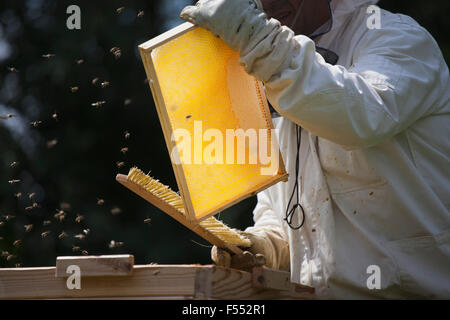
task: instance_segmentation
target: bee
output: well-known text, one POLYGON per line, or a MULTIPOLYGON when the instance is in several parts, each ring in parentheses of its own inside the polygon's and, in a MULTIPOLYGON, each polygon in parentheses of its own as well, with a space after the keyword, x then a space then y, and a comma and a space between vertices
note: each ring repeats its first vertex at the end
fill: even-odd
POLYGON ((51 224, 52 222, 49 220, 47 220, 43 222, 43 226, 47 226, 51 224))
POLYGON ((33 200, 35 198, 36 194, 37 193, 30 193, 28 196, 30 200, 33 200))
POLYGON ((9 255, 8 255, 6 259, 8 260, 6 261, 10 261, 15 258, 15 256, 11 254, 9 255))
POLYGON ((25 230, 27 233, 31 231, 33 228, 33 224, 29 224, 31 225, 26 225, 24 226, 25 230))
POLYGON ((33 206, 29 206, 25 208, 26 211, 30 211, 34 209, 34 207, 33 206))
POLYGON ((121 208, 115 207, 111 210, 111 214, 114 215, 118 215, 123 211, 120 209, 121 208))
POLYGON ((125 166, 125 162, 117 162, 116 164, 118 168, 123 168, 121 167, 125 166))
POLYGON ((1 256, 4 257, 6 257, 10 255, 11 254, 7 251, 2 251, 2 252, 1 256))
POLYGON ((101 87, 104 88, 108 87, 110 84, 110 82, 106 81, 105 81, 101 83, 101 87))
POLYGON ((186 120, 187 119, 193 118, 191 117, 194 115, 190 114, 186 116, 186 120))
POLYGON ((132 102, 132 100, 128 98, 124 100, 124 106, 127 106, 131 104, 132 102))
POLYGON ((22 266, 22 264, 20 263, 16 263, 15 266, 17 268, 21 268, 22 266))
POLYGON ((151 218, 148 218, 144 220, 145 225, 146 224, 150 224, 152 220, 151 218))
POLYGON ((62 233, 58 235, 58 239, 62 239, 67 237, 69 235, 67 233, 63 231, 62 233))
POLYGON ((124 243, 122 242, 117 242, 113 240, 111 240, 109 244, 109 248, 111 249, 118 248, 122 247, 124 243))
POLYGON ((14 194, 15 197, 19 199, 20 198, 22 197, 22 193, 20 192, 16 194, 14 194))
POLYGON ((52 116, 52 118, 56 121, 58 121, 58 115, 56 111, 55 111, 52 116))
POLYGON ((127 131, 124 132, 125 139, 129 139, 131 136, 131 134, 127 131))
POLYGON ((92 82, 93 85, 97 85, 97 83, 101 80, 97 77, 93 79, 92 82))
POLYGON ((79 240, 81 240, 85 239, 85 235, 83 234, 78 234, 73 237, 79 240))
POLYGON ((46 232, 42 232, 41 235, 42 239, 44 239, 52 232, 50 231, 44 231, 46 232))
POLYGON ((17 247, 21 245, 20 244, 23 242, 21 240, 17 240, 13 242, 13 246, 17 247))
POLYGON ((10 185, 11 184, 16 184, 21 182, 21 180, 19 180, 15 179, 17 180, 12 180, 8 181, 10 185))
POLYGON ((79 65, 80 65, 84 63, 84 60, 82 59, 80 59, 75 62, 79 65))
POLYGON ((14 67, 7 67, 7 68, 10 72, 17 73, 20 71, 14 67))
POLYGON ((12 162, 10 165, 11 168, 16 168, 19 164, 19 162, 12 162))
POLYGON ((101 199, 97 199, 97 205, 102 206, 105 202, 105 200, 101 199))
POLYGON ((127 147, 125 147, 121 149, 121 153, 126 154, 129 150, 129 148, 127 147))
POLYGON ((8 223, 11 219, 12 221, 15 217, 16 216, 8 215, 6 217, 5 215, 5 219, 8 223))
POLYGON ((88 251, 84 250, 83 249, 82 254, 86 256, 89 255, 88 251))
POLYGON ((116 9, 117 14, 120 14, 125 8, 126 7, 121 7, 116 9))
POLYGON ((73 252, 78 252, 82 249, 78 246, 73 246, 72 249, 73 252))
POLYGON ((50 149, 54 148, 58 143, 58 140, 56 139, 52 140, 47 142, 47 148, 50 149))
POLYGON ((83 229, 83 233, 86 235, 89 235, 90 231, 90 229, 86 229, 84 231, 83 229))
POLYGON ((117 47, 114 47, 110 49, 110 52, 114 55, 116 59, 119 59, 121 56, 121 49, 117 47))
POLYGON ((66 215, 66 213, 62 210, 60 210, 56 209, 57 213, 54 215, 55 219, 59 220, 59 222, 61 222, 65 219, 66 215))
POLYGON ((77 216, 75 220, 77 223, 81 223, 82 220, 84 220, 84 217, 81 215, 77 214, 77 216))
POLYGON ((45 54, 41 56, 44 58, 49 59, 55 56, 55 54, 45 54))
POLYGON ((30 123, 34 128, 40 127, 38 126, 43 123, 42 122, 42 121, 34 121, 30 123))
POLYGON ((74 86, 76 87, 71 87, 70 89, 72 93, 75 93, 79 91, 79 87, 78 87, 74 86))
POLYGON ((6 224, 4 222, 0 221, 0 227, 2 227, 6 224))
POLYGON ((64 202, 63 201, 60 205, 61 210, 70 211, 71 207, 72 206, 68 203, 64 202))
POLYGON ((105 102, 107 101, 100 101, 90 104, 94 107, 98 108, 107 103, 105 102))
POLYGON ((139 11, 139 12, 137 16, 138 18, 142 18, 144 15, 145 14, 143 10, 139 11))

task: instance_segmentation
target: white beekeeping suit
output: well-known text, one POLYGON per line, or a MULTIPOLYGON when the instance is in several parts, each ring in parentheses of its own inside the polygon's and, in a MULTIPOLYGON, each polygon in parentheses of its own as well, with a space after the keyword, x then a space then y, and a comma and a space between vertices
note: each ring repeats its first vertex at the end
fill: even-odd
MULTIPOLYGON (((367 21, 371 16, 367 8, 378 1, 360 0, 332 0, 333 29, 315 42, 303 35, 294 36, 292 31, 253 9, 243 10, 248 1, 231 0, 226 7, 220 5, 221 0, 214 0, 200 8, 193 22, 205 26, 220 36, 233 48, 241 52, 241 62, 249 73, 264 81, 269 101, 282 116, 275 121, 282 153, 290 175, 290 182, 278 184, 258 195, 258 203, 254 213, 255 226, 245 230, 264 237, 268 241, 270 260, 274 268, 290 268, 293 281, 315 287, 319 298, 450 298, 450 139, 450 91, 449 72, 438 46, 429 33, 409 17, 382 11, 380 28, 368 28, 367 21), (301 203, 305 212, 305 223, 300 230, 291 229, 284 220, 296 176, 297 137, 295 123, 302 128, 298 183, 301 203), (331 50, 340 56, 336 66, 327 63, 316 51, 316 45, 331 50), (232 23, 241 24, 236 31, 232 23)), ((297 213, 292 222, 300 224, 303 217, 297 213)))

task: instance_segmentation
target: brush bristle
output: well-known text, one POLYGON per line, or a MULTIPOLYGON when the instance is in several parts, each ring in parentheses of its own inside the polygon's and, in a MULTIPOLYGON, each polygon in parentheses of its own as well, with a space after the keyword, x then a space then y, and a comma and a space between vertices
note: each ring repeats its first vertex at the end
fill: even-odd
MULTIPOLYGON (((162 183, 146 174, 139 169, 135 167, 129 170, 128 180, 139 185, 149 192, 156 196, 178 210, 181 214, 185 215, 184 205, 181 196, 162 183)), ((230 228, 220 221, 213 217, 210 217, 200 222, 199 225, 216 236, 223 241, 229 244, 244 247, 251 247, 251 241, 239 234, 237 230, 230 228)))

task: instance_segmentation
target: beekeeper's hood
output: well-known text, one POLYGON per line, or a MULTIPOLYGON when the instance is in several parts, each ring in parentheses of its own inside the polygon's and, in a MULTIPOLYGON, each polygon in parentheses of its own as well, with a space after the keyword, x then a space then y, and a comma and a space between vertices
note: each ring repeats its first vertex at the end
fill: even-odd
MULTIPOLYGON (((378 0, 330 0, 330 4, 331 8, 333 24, 332 30, 339 29, 342 24, 348 16, 350 14, 354 12, 358 8, 362 6, 378 3, 378 0)), ((263 10, 263 8, 261 0, 254 0, 256 4, 259 9, 263 10)))

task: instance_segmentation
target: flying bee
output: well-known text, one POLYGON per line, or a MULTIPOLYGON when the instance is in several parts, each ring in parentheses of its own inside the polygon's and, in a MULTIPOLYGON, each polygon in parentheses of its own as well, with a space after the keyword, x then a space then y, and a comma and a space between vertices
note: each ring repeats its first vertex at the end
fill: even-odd
POLYGON ((25 230, 27 233, 31 231, 33 229, 33 225, 31 223, 30 225, 26 225, 24 226, 25 230))
POLYGON ((58 121, 58 115, 56 111, 55 111, 52 116, 52 118, 56 121, 58 121))
POLYGON ((102 206, 105 202, 105 200, 101 199, 97 199, 97 205, 102 206))
POLYGON ((73 252, 78 252, 82 249, 78 246, 73 246, 72 249, 73 252))
POLYGON ((83 234, 78 234, 73 237, 79 240, 81 240, 85 239, 85 235, 83 234))
POLYGON ((194 115, 190 114, 186 116, 186 120, 187 119, 193 118, 191 117, 194 115))
POLYGON ((109 244, 109 248, 111 249, 118 248, 122 247, 124 243, 122 242, 117 242, 113 240, 111 240, 109 244))
POLYGON ((40 127, 38 126, 43 123, 42 122, 42 121, 34 121, 30 123, 34 128, 40 127))
POLYGON ((47 220, 43 222, 43 226, 47 226, 51 224, 52 222, 49 220, 47 220))
POLYGON ((126 7, 121 7, 116 9, 117 14, 120 14, 125 8, 126 7))
POLYGON ((10 72, 17 73, 20 71, 18 70, 14 67, 7 67, 7 68, 10 72))
POLYGON ((11 215, 7 215, 6 214, 5 219, 8 223, 9 221, 14 219, 16 217, 11 215))
POLYGON ((10 114, 12 113, 6 115, 6 119, 13 118, 17 116, 14 114, 10 114))
POLYGON ((86 229, 84 231, 83 229, 83 233, 86 235, 89 235, 90 231, 90 229, 86 229))
POLYGON ((127 106, 131 104, 132 102, 132 100, 128 98, 124 100, 124 106, 127 106))
POLYGON ((80 59, 75 62, 79 65, 80 65, 84 63, 84 60, 82 59, 80 59))
POLYGON ((2 227, 6 224, 4 222, 0 221, 0 227, 2 227))
POLYGON ((77 214, 77 216, 75 220, 77 223, 81 223, 82 220, 84 220, 84 217, 81 215, 77 214))
POLYGON ((37 193, 30 193, 28 196, 30 200, 33 200, 35 198, 36 194, 37 193))
POLYGON ((115 215, 119 215, 122 211, 119 207, 115 207, 111 210, 111 214, 115 216, 115 215))
POLYGON ((125 139, 129 139, 131 136, 131 134, 127 131, 124 132, 125 139))
POLYGON ((92 82, 93 85, 97 85, 97 83, 101 80, 97 77, 93 79, 92 82))
POLYGON ((16 168, 19 164, 19 162, 12 162, 10 165, 11 168, 16 168))
POLYGON ((82 254, 85 256, 89 255, 88 251, 84 250, 83 249, 82 254))
POLYGON ((68 237, 68 234, 67 233, 63 231, 62 233, 58 235, 58 239, 62 239, 68 237))
POLYGON ((121 56, 121 49, 117 47, 112 47, 114 48, 111 48, 110 52, 114 55, 116 59, 119 59, 121 56))
POLYGON ((16 194, 14 194, 15 197, 19 199, 20 198, 22 197, 22 193, 20 192, 16 194))
POLYGON ((71 87, 70 89, 72 93, 75 93, 79 91, 79 87, 75 86, 76 87, 71 87))
POLYGON ((2 251, 2 252, 1 256, 4 257, 6 257, 10 255, 11 254, 7 251, 2 251))
POLYGON ((121 153, 126 154, 129 150, 129 148, 127 147, 125 147, 121 149, 121 153))
POLYGON ((62 222, 65 219, 66 215, 65 211, 57 209, 56 208, 57 213, 53 216, 58 220, 60 221, 58 222, 62 222))
POLYGON ((33 206, 29 206, 25 208, 26 211, 30 211, 34 209, 34 207, 33 206))
POLYGON ((104 88, 108 87, 110 84, 110 82, 106 81, 105 81, 101 83, 101 87, 104 88))
POLYGON ((20 263, 16 263, 15 266, 17 268, 21 268, 22 266, 22 264, 20 263))
POLYGON ((21 240, 17 240, 13 242, 13 246, 17 247, 21 245, 20 244, 23 242, 21 240))
POLYGON ((145 14, 143 10, 139 11, 139 12, 137 16, 138 18, 142 18, 144 15, 145 14))
POLYGON ((50 231, 46 231, 41 233, 41 237, 44 239, 52 232, 50 231))
POLYGON ((12 180, 8 181, 10 185, 11 184, 16 184, 21 182, 21 180, 19 180, 15 179, 17 180, 12 180))
POLYGON ((6 261, 10 261, 15 258, 15 256, 11 254, 9 255, 8 255, 6 259, 8 260, 6 261))
POLYGON ((145 225, 146 224, 150 224, 152 220, 151 218, 148 218, 144 220, 145 225))
POLYGON ((47 148, 50 149, 54 148, 58 143, 58 140, 56 139, 52 140, 47 142, 47 148))
POLYGON ((90 104, 94 107, 98 108, 107 103, 105 102, 107 101, 100 101, 90 104))
POLYGON ((116 164, 118 168, 123 168, 121 167, 125 166, 125 162, 117 162, 116 164))
POLYGON ((55 54, 45 54, 41 56, 44 58, 49 59, 55 56, 55 54))

